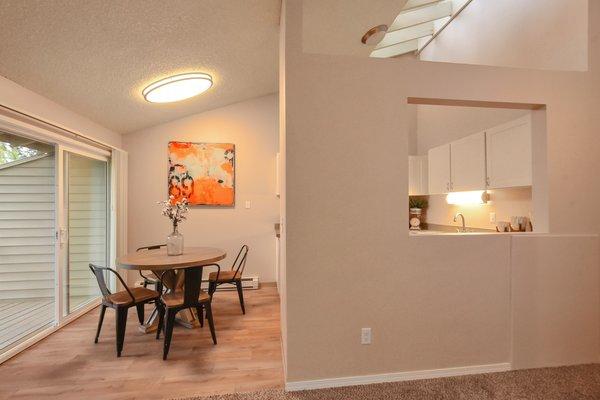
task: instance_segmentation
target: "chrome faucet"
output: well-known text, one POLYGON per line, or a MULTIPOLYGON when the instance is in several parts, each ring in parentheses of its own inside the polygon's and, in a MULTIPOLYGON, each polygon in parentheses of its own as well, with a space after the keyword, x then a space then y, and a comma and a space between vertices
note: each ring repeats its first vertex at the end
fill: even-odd
POLYGON ((464 215, 461 213, 457 213, 454 217, 453 221, 456 222, 457 222, 458 217, 460 216, 462 220, 462 227, 458 228, 457 229, 458 232, 462 232, 462 233, 466 232, 465 221, 464 215))

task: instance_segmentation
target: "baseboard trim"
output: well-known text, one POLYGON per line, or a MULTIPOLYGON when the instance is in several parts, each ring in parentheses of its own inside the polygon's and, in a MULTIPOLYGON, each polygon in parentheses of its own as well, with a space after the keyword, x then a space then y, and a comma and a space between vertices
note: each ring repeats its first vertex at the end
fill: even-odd
POLYGON ((286 382, 285 387, 286 391, 295 391, 361 385, 388 382, 394 382, 436 378, 487 373, 499 372, 503 372, 511 370, 511 363, 499 363, 494 364, 427 370, 402 372, 394 373, 371 375, 357 376, 304 381, 286 382))

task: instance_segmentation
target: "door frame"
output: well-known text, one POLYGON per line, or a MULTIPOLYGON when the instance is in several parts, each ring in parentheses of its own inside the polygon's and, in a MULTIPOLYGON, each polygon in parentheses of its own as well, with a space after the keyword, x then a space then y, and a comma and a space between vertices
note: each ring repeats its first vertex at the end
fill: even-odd
MULTIPOLYGON (((108 263, 111 257, 110 250, 112 237, 111 232, 112 220, 111 205, 112 191, 110 174, 111 170, 111 158, 105 156, 103 152, 83 151, 67 144, 57 143, 55 147, 56 181, 55 199, 56 203, 55 224, 55 260, 56 264, 55 273, 55 291, 58 295, 55 302, 55 321, 60 327, 64 322, 78 317, 90 310, 86 307, 90 304, 98 305, 101 298, 99 296, 83 303, 71 311, 66 307, 67 289, 65 278, 68 274, 68 251, 70 235, 68 225, 68 210, 66 206, 68 202, 67 194, 68 186, 65 178, 68 171, 68 163, 67 152, 72 154, 106 162, 106 182, 107 192, 106 197, 107 211, 106 238, 107 242, 106 253, 106 259, 108 263)), ((112 274, 108 278, 107 283, 111 291, 115 290, 116 279, 112 274)))

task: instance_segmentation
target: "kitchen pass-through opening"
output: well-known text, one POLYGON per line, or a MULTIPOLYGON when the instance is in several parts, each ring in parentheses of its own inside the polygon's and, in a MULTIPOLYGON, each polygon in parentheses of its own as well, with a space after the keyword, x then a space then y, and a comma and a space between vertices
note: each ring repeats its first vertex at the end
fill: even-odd
POLYGON ((545 105, 535 104, 420 98, 407 98, 408 132, 408 172, 409 234, 416 235, 451 233, 466 234, 508 232, 548 232, 548 200, 546 112, 545 105))

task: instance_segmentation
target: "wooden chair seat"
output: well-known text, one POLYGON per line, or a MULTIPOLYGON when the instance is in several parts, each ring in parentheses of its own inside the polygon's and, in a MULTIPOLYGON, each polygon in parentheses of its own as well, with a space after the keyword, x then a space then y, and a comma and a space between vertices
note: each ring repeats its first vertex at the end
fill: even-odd
POLYGON ((143 302, 160 297, 160 293, 154 290, 149 289, 141 287, 137 287, 135 288, 130 288, 131 293, 134 297, 136 301, 133 302, 128 292, 124 290, 116 293, 111 294, 106 297, 106 301, 111 303, 115 305, 124 305, 132 303, 137 303, 143 302))
POLYGON ((223 283, 241 279, 241 274, 238 270, 237 274, 236 271, 223 271, 219 272, 211 272, 209 275, 209 280, 210 282, 214 282, 223 283), (218 275, 218 282, 217 279, 217 273, 218 275))
MULTIPOLYGON (((184 304, 184 299, 183 292, 177 292, 173 293, 169 293, 162 296, 162 301, 166 306, 171 308, 181 306, 184 304)), ((206 292, 200 290, 198 298, 198 303, 210 302, 210 295, 206 292)))

